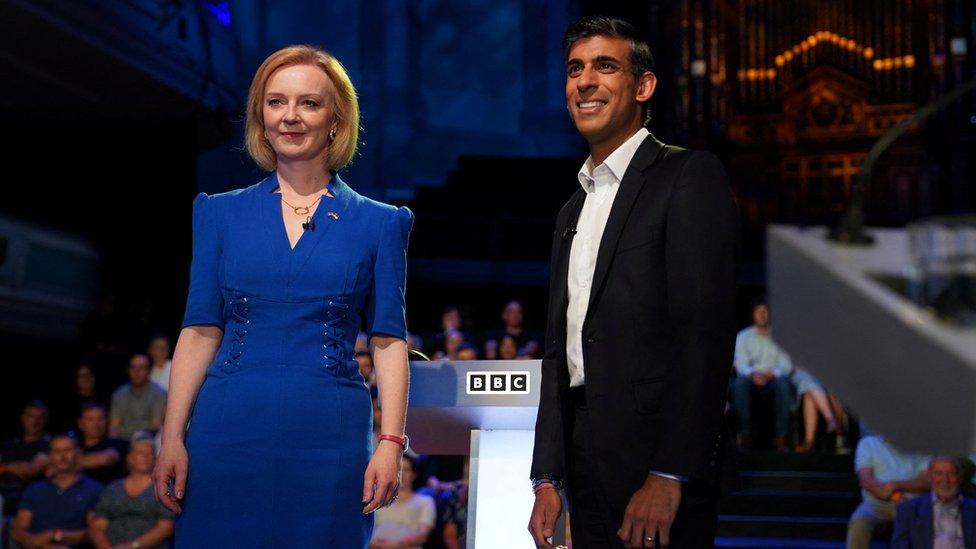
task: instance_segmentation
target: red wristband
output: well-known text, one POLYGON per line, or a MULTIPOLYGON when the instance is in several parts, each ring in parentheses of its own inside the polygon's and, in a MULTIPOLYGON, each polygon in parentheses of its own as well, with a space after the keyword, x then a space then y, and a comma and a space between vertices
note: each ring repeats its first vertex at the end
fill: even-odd
POLYGON ((409 438, 405 435, 401 437, 399 436, 388 434, 381 434, 378 438, 379 441, 387 440, 395 443, 403 447, 403 450, 406 451, 409 447, 409 438))

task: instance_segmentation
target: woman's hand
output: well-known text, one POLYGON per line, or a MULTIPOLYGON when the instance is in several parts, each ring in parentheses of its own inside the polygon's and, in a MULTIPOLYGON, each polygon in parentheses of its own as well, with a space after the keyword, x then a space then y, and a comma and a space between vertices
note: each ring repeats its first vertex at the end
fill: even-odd
POLYGON ((164 442, 157 457, 156 465, 152 475, 156 499, 165 507, 176 514, 181 512, 180 502, 184 496, 188 466, 188 455, 184 444, 180 441, 164 442), (171 490, 169 486, 170 482, 174 483, 171 490))
POLYGON ((394 442, 384 440, 379 442, 365 472, 362 502, 364 506, 363 514, 371 513, 381 507, 391 504, 395 498, 399 489, 400 473, 400 464, 402 457, 402 447, 394 442))

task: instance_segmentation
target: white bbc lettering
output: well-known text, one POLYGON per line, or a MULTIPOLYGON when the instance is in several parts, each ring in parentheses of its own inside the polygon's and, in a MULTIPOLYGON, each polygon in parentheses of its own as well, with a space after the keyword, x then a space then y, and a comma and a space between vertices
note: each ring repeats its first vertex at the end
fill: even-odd
POLYGON ((512 390, 517 391, 523 391, 526 389, 525 385, 528 377, 520 375, 513 375, 511 378, 511 386, 512 390))
POLYGON ((466 394, 504 395, 529 394, 529 372, 519 371, 517 372, 467 372, 466 394))

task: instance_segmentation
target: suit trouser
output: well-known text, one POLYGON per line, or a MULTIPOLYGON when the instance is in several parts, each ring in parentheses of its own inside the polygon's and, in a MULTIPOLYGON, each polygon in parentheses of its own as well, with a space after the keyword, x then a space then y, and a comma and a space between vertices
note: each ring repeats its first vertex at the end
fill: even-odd
MULTIPOLYGON (((612 509, 596 471, 599 455, 586 437, 588 414, 584 397, 576 396, 574 406, 571 451, 569 457, 569 469, 568 488, 570 504, 570 529, 574 549, 603 549, 624 547, 616 532, 622 525, 624 508, 612 509)), ((682 483, 682 502, 670 531, 670 548, 675 549, 696 549, 713 547, 717 521, 717 502, 713 490, 704 490, 689 483, 682 483)))
POLYGON ((895 505, 868 500, 864 500, 852 514, 848 524, 846 547, 850 549, 869 549, 873 535, 877 530, 893 523, 895 518, 895 505))

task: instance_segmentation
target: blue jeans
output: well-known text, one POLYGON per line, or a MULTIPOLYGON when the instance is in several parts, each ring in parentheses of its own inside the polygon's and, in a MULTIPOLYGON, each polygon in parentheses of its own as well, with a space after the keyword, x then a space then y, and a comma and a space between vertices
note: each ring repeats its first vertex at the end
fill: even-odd
POLYGON ((732 381, 732 404, 736 414, 737 422, 737 432, 748 434, 751 430, 751 391, 772 392, 774 407, 774 435, 778 437, 784 437, 788 435, 789 429, 789 420, 795 399, 795 389, 788 376, 777 377, 762 387, 755 385, 749 377, 736 376, 732 381))

